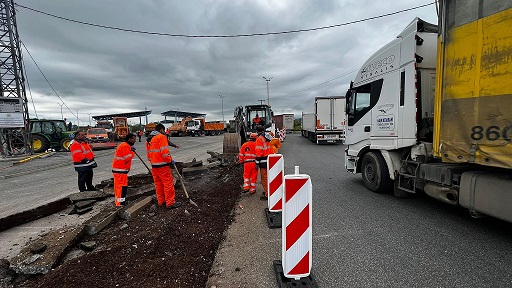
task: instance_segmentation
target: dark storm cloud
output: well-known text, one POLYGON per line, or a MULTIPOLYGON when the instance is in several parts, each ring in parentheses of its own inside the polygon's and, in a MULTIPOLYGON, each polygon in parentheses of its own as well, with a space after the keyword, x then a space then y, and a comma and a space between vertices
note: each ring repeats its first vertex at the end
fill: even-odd
MULTIPOLYGON (((293 113, 299 115, 315 96, 343 95, 355 73, 318 86, 322 83, 358 68, 372 53, 391 40, 416 16, 436 23, 434 5, 389 17, 348 26, 310 32, 265 36, 230 38, 185 38, 148 35, 97 28, 53 18, 18 7, 17 19, 20 37, 45 74, 71 111, 64 112, 71 120, 75 109, 80 109, 81 115, 115 113, 143 110, 145 106, 153 112, 150 121, 160 120, 162 111, 177 109, 184 111, 207 113, 210 120, 222 119, 220 93, 224 96, 224 112, 227 121, 231 116, 233 108, 239 105, 257 104, 259 99, 267 99, 266 83, 263 77, 273 77, 269 83, 270 103, 276 113, 293 113)), ((429 3, 425 0, 369 1, 213 1, 120 0, 110 1, 91 0, 87 1, 55 0, 51 1, 19 0, 19 4, 64 17, 91 23, 144 31, 196 35, 229 35, 273 32, 320 27, 352 21, 429 3)), ((25 65, 36 109, 47 117, 60 117, 60 101, 24 51, 25 65)))

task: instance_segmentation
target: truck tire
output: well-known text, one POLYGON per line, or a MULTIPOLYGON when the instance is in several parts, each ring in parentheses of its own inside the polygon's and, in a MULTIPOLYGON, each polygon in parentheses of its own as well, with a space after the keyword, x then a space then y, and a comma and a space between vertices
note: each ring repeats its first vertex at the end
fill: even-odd
POLYGON ((34 151, 34 153, 41 153, 49 149, 50 144, 49 143, 46 138, 40 135, 33 135, 32 138, 32 147, 34 151))
POLYGON ((377 193, 388 193, 393 191, 393 183, 389 176, 388 169, 384 159, 380 153, 376 152, 368 152, 363 157, 361 169, 363 181, 365 186, 370 190, 377 193))
POLYGON ((65 151, 69 151, 70 145, 71 140, 67 138, 65 138, 61 140, 59 146, 60 144, 61 149, 65 151))

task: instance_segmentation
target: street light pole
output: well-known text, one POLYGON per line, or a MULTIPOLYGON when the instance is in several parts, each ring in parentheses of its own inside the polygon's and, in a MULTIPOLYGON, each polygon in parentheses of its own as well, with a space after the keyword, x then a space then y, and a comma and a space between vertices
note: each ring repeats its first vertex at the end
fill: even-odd
POLYGON ((222 116, 223 122, 224 124, 224 119, 223 104, 223 100, 225 96, 221 96, 219 93, 219 98, 220 96, 221 100, 222 105, 221 103, 222 107, 222 116))
POLYGON ((75 109, 76 113, 77 113, 76 118, 77 116, 77 131, 79 128, 79 117, 78 113, 79 109, 75 109))
POLYGON ((267 105, 270 105, 269 100, 269 83, 270 81, 273 77, 268 78, 264 77, 263 76, 263 80, 264 78, 267 84, 267 105))
POLYGON ((63 117, 62 105, 63 107, 64 103, 60 104, 59 102, 58 105, 60 105, 61 111, 61 120, 65 119, 63 117))

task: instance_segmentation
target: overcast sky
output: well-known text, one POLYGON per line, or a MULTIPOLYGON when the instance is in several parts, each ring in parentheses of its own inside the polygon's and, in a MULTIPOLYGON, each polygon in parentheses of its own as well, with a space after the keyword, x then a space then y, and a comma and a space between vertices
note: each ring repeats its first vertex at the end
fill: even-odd
MULTIPOLYGON (((435 4, 425 7, 365 22, 315 31, 262 36, 219 38, 199 38, 160 36, 99 28, 59 19, 22 8, 17 6, 17 19, 19 36, 53 87, 65 103, 62 107, 64 117, 76 124, 76 108, 81 123, 89 123, 89 116, 118 113, 151 110, 150 122, 164 119, 159 113, 170 110, 205 113, 208 120, 222 120, 222 109, 226 121, 232 119, 235 106, 255 104, 267 99, 267 83, 263 77, 269 78, 270 103, 275 114, 293 113, 297 116, 311 105, 315 96, 344 95, 359 68, 371 54, 396 37, 416 16, 432 23, 437 23, 435 4)), ((58 16, 89 23, 126 29, 169 34, 200 35, 232 35, 279 32, 336 25, 390 13, 434 2, 433 0, 298 0, 250 1, 220 0, 182 1, 160 0, 16 0, 18 4, 58 16)), ((39 118, 61 118, 61 101, 39 71, 24 48, 23 57, 31 93, 27 90, 30 118, 36 117, 34 106, 39 118)), ((139 123, 139 118, 131 118, 130 123, 139 123)))

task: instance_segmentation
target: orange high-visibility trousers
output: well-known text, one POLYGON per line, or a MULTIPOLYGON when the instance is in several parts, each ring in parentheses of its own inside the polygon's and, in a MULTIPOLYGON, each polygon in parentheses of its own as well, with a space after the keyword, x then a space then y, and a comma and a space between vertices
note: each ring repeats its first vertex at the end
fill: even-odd
POLYGON ((256 191, 256 184, 257 180, 258 170, 257 166, 255 162, 247 162, 245 163, 244 164, 244 174, 243 176, 244 180, 244 184, 243 189, 245 190, 249 190, 250 194, 254 194, 256 191))
POLYGON ((175 197, 174 180, 171 172, 171 168, 168 166, 163 166, 165 167, 152 168, 152 173, 155 186, 156 193, 158 205, 166 204, 168 206, 175 204, 175 197))
POLYGON ((268 186, 267 168, 265 167, 266 168, 261 168, 259 169, 260 173, 261 183, 263 187, 264 191, 265 197, 268 197, 268 189, 267 184, 268 186))
POLYGON ((115 206, 119 206, 123 205, 125 201, 128 183, 128 174, 122 173, 113 173, 114 179, 114 186, 115 206))

